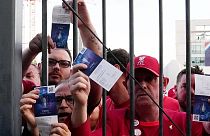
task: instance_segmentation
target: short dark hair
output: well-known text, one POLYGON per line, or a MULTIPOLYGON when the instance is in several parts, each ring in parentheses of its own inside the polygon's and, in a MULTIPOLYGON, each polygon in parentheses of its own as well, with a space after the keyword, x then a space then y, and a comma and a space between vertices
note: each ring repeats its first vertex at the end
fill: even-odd
POLYGON ((70 50, 67 48, 63 49, 67 52, 70 58, 71 64, 72 62, 72 56, 70 50))
MULTIPOLYGON (((72 64, 72 58, 70 50, 67 48, 59 48, 57 49, 61 49, 65 50, 68 54, 69 55, 71 64, 72 64)), ((58 48, 56 48, 54 48, 56 49, 58 48)))
MULTIPOLYGON (((201 69, 198 65, 194 65, 196 66, 191 67, 191 74, 199 74, 204 75, 203 69, 201 69)), ((187 73, 187 69, 186 68, 182 70, 178 73, 177 78, 176 84, 178 84, 180 82, 182 75, 186 74, 187 73)))
POLYGON ((125 68, 126 68, 129 61, 129 53, 124 49, 118 48, 120 49, 114 49, 110 52, 109 50, 107 53, 107 61, 113 65, 118 64, 120 66, 120 70, 123 72, 127 71, 126 70, 126 69, 123 68, 119 63, 113 56, 114 54, 115 56, 122 64, 125 68))

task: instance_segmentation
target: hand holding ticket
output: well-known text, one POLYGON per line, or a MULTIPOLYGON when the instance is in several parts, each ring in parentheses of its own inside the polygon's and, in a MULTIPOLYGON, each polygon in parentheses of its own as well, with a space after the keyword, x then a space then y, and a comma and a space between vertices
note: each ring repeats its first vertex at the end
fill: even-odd
POLYGON ((59 48, 67 48, 67 43, 69 32, 70 26, 70 22, 69 11, 68 11, 61 7, 63 6, 56 6, 53 8, 52 19, 52 25, 51 36, 53 40, 53 42, 57 43, 56 44, 56 47, 59 48))
POLYGON ((55 86, 42 86, 37 88, 35 88, 40 90, 39 97, 39 99, 37 99, 36 104, 34 106, 34 112, 37 124, 38 127, 42 136, 48 135, 50 134, 51 126, 52 124, 57 123, 58 123, 57 109, 56 105, 55 92, 55 86))
POLYGON ((74 61, 73 66, 74 64, 83 63, 87 65, 87 69, 83 71, 85 72, 84 73, 90 77, 90 78, 101 86, 108 91, 109 91, 119 78, 122 74, 122 72, 118 69, 99 56, 97 55, 91 50, 87 48, 83 48, 74 61))

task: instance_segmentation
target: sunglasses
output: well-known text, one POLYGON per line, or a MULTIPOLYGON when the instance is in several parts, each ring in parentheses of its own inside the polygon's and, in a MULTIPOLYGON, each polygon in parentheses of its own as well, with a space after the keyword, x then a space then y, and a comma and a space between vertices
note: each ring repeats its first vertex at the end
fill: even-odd
POLYGON ((145 69, 141 68, 143 69, 139 69, 135 70, 135 78, 139 81, 137 82, 141 82, 144 81, 149 83, 150 82, 155 79, 157 79, 158 76, 154 74, 154 73, 149 70, 145 69))
POLYGON ((135 76, 135 77, 140 83, 142 81, 151 82, 152 80, 157 78, 157 76, 153 74, 145 73, 144 74, 138 75, 135 76))
POLYGON ((65 68, 67 68, 71 66, 71 62, 66 60, 60 60, 58 61, 54 59, 49 58, 48 61, 48 65, 52 67, 53 66, 54 66, 58 63, 60 67, 65 68))

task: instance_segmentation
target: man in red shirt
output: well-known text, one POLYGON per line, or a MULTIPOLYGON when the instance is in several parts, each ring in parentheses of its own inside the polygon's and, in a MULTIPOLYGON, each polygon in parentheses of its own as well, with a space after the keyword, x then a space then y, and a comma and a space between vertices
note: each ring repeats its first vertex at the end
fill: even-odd
POLYGON ((163 93, 164 91, 163 100, 163 108, 166 109, 172 110, 175 111, 179 111, 179 104, 177 100, 165 95, 166 91, 166 88, 169 82, 169 78, 165 77, 163 77, 163 93))
MULTIPOLYGON (((180 111, 185 112, 186 112, 187 102, 186 97, 187 99, 186 95, 186 91, 187 93, 186 88, 186 74, 187 70, 185 69, 182 70, 178 73, 177 78, 176 84, 174 88, 175 88, 175 91, 177 99, 179 102, 180 107, 180 111)), ((204 74, 202 70, 202 69, 199 68, 199 66, 195 66, 191 68, 191 103, 192 101, 191 107, 192 105, 191 110, 193 110, 194 99, 195 91, 195 75, 193 74, 202 74, 202 75, 204 74)))
POLYGON ((173 86, 170 90, 169 88, 168 95, 168 96, 174 99, 177 99, 175 91, 175 88, 173 86))
MULTIPOLYGON (((125 50, 120 48, 118 49, 114 49, 110 51, 107 52, 107 61, 115 67, 123 72, 123 73, 120 77, 107 94, 108 96, 106 99, 106 111, 110 111, 116 109, 124 108, 129 107, 129 103, 130 104, 128 91, 125 85, 126 83, 126 67, 129 62, 129 53, 125 50), (121 64, 115 59, 117 58, 121 63, 121 64)), ((98 118, 94 120, 97 120, 95 124, 95 129, 100 128, 102 125, 102 106, 98 106, 100 107, 96 107, 96 112, 98 108, 98 118)), ((90 119, 92 118, 91 116, 90 119)))
MULTIPOLYGON (((135 112, 134 129, 135 135, 151 136, 155 135, 159 135, 159 109, 150 98, 147 94, 151 96, 156 103, 160 102, 159 101, 159 64, 157 60, 150 56, 142 55, 134 58, 135 66, 134 64, 135 71, 135 78, 140 84, 135 83, 135 112)), ((70 126, 72 134, 76 136, 98 135, 102 135, 101 130, 103 129, 99 129, 91 133, 89 125, 88 117, 86 112, 88 95, 90 91, 90 87, 89 78, 83 73, 78 69, 85 69, 87 65, 83 64, 78 64, 73 67, 73 74, 70 78, 71 91, 75 101, 75 106, 72 113, 70 126)), ((127 136, 129 135, 130 125, 129 109, 121 109, 117 110, 113 110, 107 114, 107 123, 106 128, 107 136, 121 136, 119 135, 127 136)), ((186 132, 186 118, 185 113, 177 112, 168 110, 164 110, 172 119, 182 132, 184 135, 186 132)), ((172 124, 166 116, 163 116, 163 132, 165 136, 169 136, 173 135, 178 136, 182 135, 180 131, 172 124)), ((197 131, 192 135, 199 136, 202 134, 202 131, 197 131)), ((129 80, 127 80, 127 86, 129 86, 129 80)), ((129 63, 127 68, 129 70, 129 63)))
MULTIPOLYGON (((175 92, 177 99, 179 103, 179 111, 182 112, 186 112, 187 105, 187 101, 186 92, 187 92, 186 87, 186 74, 187 70, 185 68, 178 73, 177 78, 176 85, 174 87, 175 92)), ((199 66, 193 66, 195 67, 191 67, 191 111, 193 111, 194 100, 195 90, 195 75, 193 74, 199 74, 203 75, 204 74, 202 70, 199 66)), ((192 131, 194 132, 200 129, 202 129, 203 131, 203 135, 209 135, 206 133, 210 132, 208 128, 208 123, 194 122, 194 120, 192 125, 196 125, 197 129, 192 131), (203 130, 205 129, 205 131, 203 130)))
POLYGON ((125 88, 126 80, 126 69, 124 69, 127 65, 129 62, 129 54, 126 50, 122 49, 115 49, 107 53, 107 61, 117 68, 118 69, 122 71, 123 73, 111 89, 108 93, 109 98, 108 98, 106 102, 107 106, 107 110, 117 109, 122 108, 128 107, 129 105, 129 96, 126 86, 125 88), (121 63, 121 64, 113 57, 115 56, 121 63), (124 67, 124 68, 120 65, 122 64, 124 67))
MULTIPOLYGON (((128 91, 126 87, 126 71, 113 56, 114 55, 121 63, 125 68, 129 62, 129 54, 126 50, 122 49, 115 49, 107 53, 107 61, 117 68, 123 72, 122 76, 121 76, 108 93, 108 97, 109 96, 106 101, 107 109, 107 111, 114 110, 112 109, 117 109, 129 107, 130 104, 128 91)), ((163 99, 164 108, 172 110, 178 111, 179 106, 178 101, 173 99, 166 96, 164 96, 163 99)), ((164 81, 163 86, 164 84, 164 91, 166 87, 169 81, 170 80, 166 77, 164 77, 164 81)))

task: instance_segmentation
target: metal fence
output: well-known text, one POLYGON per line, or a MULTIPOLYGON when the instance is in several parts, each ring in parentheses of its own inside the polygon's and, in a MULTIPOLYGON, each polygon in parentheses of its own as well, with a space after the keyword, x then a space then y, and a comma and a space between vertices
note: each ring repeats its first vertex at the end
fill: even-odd
MULTIPOLYGON (((0 19, 1 17, 0 26, 0 42, 1 46, 0 53, 1 58, 0 65, 1 70, 0 73, 0 78, 1 82, 0 87, 0 104, 1 108, 0 117, 0 135, 5 136, 9 135, 14 136, 20 135, 21 129, 21 122, 19 110, 19 102, 21 94, 21 80, 22 76, 21 71, 21 38, 22 20, 21 1, 8 0, 3 2, 0 6, 0 19)), ((190 0, 185 0, 186 18, 186 50, 187 84, 187 104, 189 105, 187 109, 187 130, 186 135, 189 136, 191 135, 191 122, 190 115, 191 111, 190 107, 191 103, 191 96, 190 92, 191 80, 191 73, 190 69, 191 65, 190 38, 190 0)), ((162 0, 159 0, 159 45, 160 53, 159 51, 160 75, 160 87, 159 85, 160 93, 160 100, 159 104, 162 108, 163 94, 163 83, 162 79, 163 75, 163 26, 162 19, 163 21, 162 8, 162 0)), ((129 12, 129 28, 130 54, 130 58, 133 58, 135 45, 134 44, 134 26, 133 22, 134 18, 133 14, 133 0, 129 0, 129 6, 128 4, 129 12)), ((43 36, 43 44, 47 44, 47 22, 46 18, 47 14, 47 0, 42 0, 43 21, 42 24, 43 36)), ((106 56, 105 48, 106 42, 106 0, 102 0, 102 10, 103 34, 104 56, 106 56)), ((133 122, 134 118, 134 92, 135 91, 130 91, 130 104, 131 112, 130 116, 131 120, 131 127, 130 135, 134 135, 134 126, 133 122)), ((160 109, 160 128, 159 135, 162 136, 163 134, 163 113, 160 109)), ((103 135, 106 135, 106 130, 105 126, 106 122, 106 106, 104 106, 103 121, 103 135)), ((47 85, 47 70, 46 68, 43 72, 44 76, 42 81, 43 85, 47 85)), ((133 62, 132 60, 130 63, 130 73, 134 78, 133 62)), ((130 78, 130 89, 134 90, 134 80, 130 78)), ((78 29, 74 28, 74 39, 77 39, 77 30, 78 29)), ((74 48, 74 57, 76 56, 78 48, 74 48)), ((74 40, 73 47, 77 47, 77 40, 74 40)), ((42 62, 46 58, 47 54, 44 54, 42 62)), ((105 101, 106 96, 106 93, 102 94, 105 101)), ((74 16, 75 20, 74 24, 77 24, 76 16, 74 16)), ((77 7, 74 3, 74 8, 77 12, 77 7)), ((43 52, 46 52, 47 49, 43 48, 43 52)), ((42 68, 47 67, 47 59, 45 62, 46 66, 42 68)), ((77 0, 74 0, 76 4, 77 0)))

